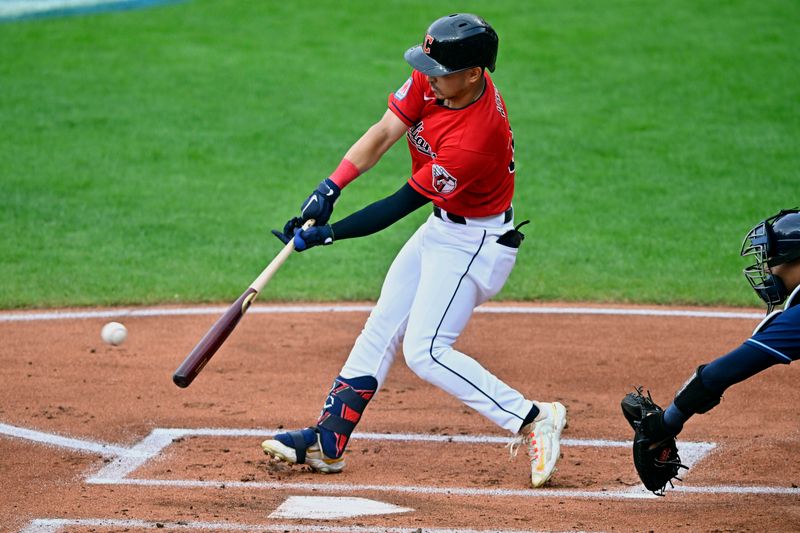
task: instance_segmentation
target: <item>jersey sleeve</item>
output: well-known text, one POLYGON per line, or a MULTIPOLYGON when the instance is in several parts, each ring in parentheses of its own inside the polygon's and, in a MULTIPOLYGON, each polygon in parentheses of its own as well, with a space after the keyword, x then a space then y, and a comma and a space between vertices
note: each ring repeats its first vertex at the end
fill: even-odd
POLYGON ((795 306, 784 311, 774 313, 762 322, 746 343, 759 349, 777 358, 780 362, 787 363, 800 359, 800 306, 795 306))
POLYGON ((389 95, 388 104, 389 109, 408 126, 412 126, 420 120, 425 102, 423 101, 424 81, 418 72, 414 71, 412 74, 398 90, 389 95))
POLYGON ((455 198, 473 182, 482 176, 488 174, 494 159, 490 154, 459 149, 454 147, 440 151, 437 157, 417 170, 411 177, 408 182, 416 191, 430 199, 436 204, 446 209, 448 201, 455 198))

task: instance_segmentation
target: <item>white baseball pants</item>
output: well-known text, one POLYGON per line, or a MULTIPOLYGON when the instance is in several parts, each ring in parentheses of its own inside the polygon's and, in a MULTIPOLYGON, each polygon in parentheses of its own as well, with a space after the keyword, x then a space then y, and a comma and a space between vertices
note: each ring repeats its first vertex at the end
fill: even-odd
POLYGON ((431 215, 403 247, 393 262, 385 279, 378 302, 370 315, 341 372, 341 377, 350 378, 366 375, 374 376, 381 388, 402 342, 402 352, 408 365, 418 376, 454 396, 503 428, 516 434, 533 403, 482 367, 476 360, 452 347, 473 313, 474 308, 494 296, 504 285, 516 260, 517 250, 497 243, 497 238, 513 227, 513 222, 505 223, 502 215, 468 220, 466 225, 443 220, 431 215))

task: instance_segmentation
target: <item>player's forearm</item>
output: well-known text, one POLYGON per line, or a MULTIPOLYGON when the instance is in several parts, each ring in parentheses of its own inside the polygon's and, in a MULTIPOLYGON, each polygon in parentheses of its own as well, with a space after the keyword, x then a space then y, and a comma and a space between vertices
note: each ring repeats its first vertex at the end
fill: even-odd
POLYGON ((338 167, 328 178, 341 189, 342 189, 359 176, 374 166, 397 139, 393 135, 385 126, 383 120, 371 127, 347 152, 338 167))
POLYGON ((345 155, 338 166, 328 179, 340 190, 347 186, 352 181, 375 165, 388 148, 384 149, 381 144, 377 142, 379 139, 369 131, 351 147, 345 155))
POLYGON ((344 157, 355 165, 362 174, 374 166, 388 150, 398 139, 389 133, 380 123, 378 123, 369 128, 359 140, 355 142, 347 152, 344 157))
POLYGON ((406 125, 391 111, 387 110, 381 119, 367 130, 350 148, 335 171, 329 178, 333 183, 341 189, 362 174, 374 166, 386 152, 406 131, 406 125))
POLYGON ((407 128, 405 124, 391 111, 387 110, 379 121, 371 126, 350 148, 343 158, 356 167, 358 172, 362 174, 374 166, 395 142, 403 136, 407 128))
POLYGON ((406 183, 396 192, 390 196, 373 203, 341 220, 332 225, 334 239, 338 240, 365 236, 382 230, 431 201, 417 192, 406 183))

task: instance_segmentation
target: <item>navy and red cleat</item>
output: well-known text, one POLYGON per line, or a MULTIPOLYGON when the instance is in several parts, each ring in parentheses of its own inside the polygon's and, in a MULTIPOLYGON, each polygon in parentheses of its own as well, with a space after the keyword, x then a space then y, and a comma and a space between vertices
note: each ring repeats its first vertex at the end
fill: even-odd
POLYGON ((261 443, 264 453, 279 460, 292 464, 306 464, 314 470, 323 473, 337 473, 342 471, 345 465, 344 457, 334 458, 326 457, 322 451, 319 439, 320 435, 316 428, 310 427, 304 429, 278 434, 272 439, 267 439, 261 443))

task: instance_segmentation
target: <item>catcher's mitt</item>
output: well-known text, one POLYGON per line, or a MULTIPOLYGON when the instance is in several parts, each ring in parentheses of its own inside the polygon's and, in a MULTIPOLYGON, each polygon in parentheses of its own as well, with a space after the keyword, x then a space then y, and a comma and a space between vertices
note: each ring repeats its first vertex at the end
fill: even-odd
POLYGON ((680 462, 675 437, 667 432, 663 425, 663 409, 653 402, 648 390, 647 398, 642 393, 642 387, 638 387, 635 393, 629 393, 623 398, 621 405, 624 416, 635 432, 635 436, 633 444, 633 459, 636 470, 645 488, 663 497, 667 482, 673 488, 672 479, 681 480, 677 477, 680 468, 689 469, 680 462))

